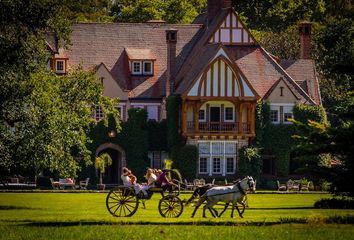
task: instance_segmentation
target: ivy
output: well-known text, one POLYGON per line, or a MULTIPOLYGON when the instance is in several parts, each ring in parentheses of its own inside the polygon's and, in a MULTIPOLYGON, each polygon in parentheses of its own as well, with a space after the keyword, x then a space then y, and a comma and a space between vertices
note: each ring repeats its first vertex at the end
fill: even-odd
POLYGON ((170 152, 172 151, 172 149, 181 147, 183 145, 181 139, 179 132, 179 122, 180 118, 179 113, 181 101, 181 98, 178 96, 169 96, 167 99, 167 107, 166 105, 167 111, 167 141, 170 152))
POLYGON ((179 169, 179 170, 182 174, 183 178, 188 179, 194 179, 196 176, 197 163, 199 158, 199 154, 198 149, 196 146, 192 145, 186 145, 184 146, 179 148, 175 148, 172 153, 172 157, 174 165, 175 168, 179 169))
POLYGON ((241 176, 251 176, 255 179, 260 180, 262 165, 262 160, 260 152, 261 150, 260 148, 250 147, 242 147, 240 150, 239 172, 240 177, 241 176))

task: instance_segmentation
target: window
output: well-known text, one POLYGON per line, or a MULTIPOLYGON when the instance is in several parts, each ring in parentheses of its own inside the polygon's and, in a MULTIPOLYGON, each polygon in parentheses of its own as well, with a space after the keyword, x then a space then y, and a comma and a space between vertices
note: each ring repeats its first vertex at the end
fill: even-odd
POLYGON ((234 119, 234 111, 232 107, 225 107, 225 108, 224 112, 225 110, 224 120, 227 121, 233 121, 234 119))
POLYGON ((205 157, 201 157, 199 160, 199 173, 208 173, 207 165, 208 159, 205 157))
POLYGON ((284 96, 283 93, 283 91, 284 87, 280 87, 280 96, 284 96))
POLYGON ((117 106, 116 109, 118 110, 120 117, 121 121, 124 121, 124 116, 123 107, 121 106, 117 106))
POLYGON ((271 122, 275 123, 279 122, 278 115, 278 110, 271 110, 270 113, 271 122))
POLYGON ((56 60, 55 63, 55 69, 56 73, 65 73, 65 61, 63 60, 56 60))
POLYGON ((153 120, 158 121, 158 106, 147 106, 148 118, 148 120, 153 120))
POLYGON ((214 157, 213 160, 213 173, 221 173, 221 158, 219 157, 214 157))
POLYGON ((234 158, 232 157, 227 157, 226 160, 226 172, 229 173, 234 173, 234 158))
POLYGON ((289 123, 290 123, 292 122, 288 122, 290 121, 287 119, 292 118, 292 113, 286 112, 284 114, 284 122, 289 123))
POLYGON ((150 61, 144 61, 144 68, 143 72, 145 75, 149 75, 153 74, 152 62, 150 61))
POLYGON ((284 113, 283 114, 283 119, 284 123, 290 124, 291 122, 290 123, 288 119, 291 118, 293 118, 293 106, 284 106, 283 109, 284 113))
POLYGON ((205 112, 206 114, 205 109, 200 109, 199 112, 199 121, 205 121, 205 112))
POLYGON ((140 61, 133 61, 132 64, 132 74, 142 74, 141 63, 140 61))
POLYGON ((104 114, 100 106, 95 106, 94 113, 94 119, 97 121, 99 121, 103 119, 104 118, 104 114))

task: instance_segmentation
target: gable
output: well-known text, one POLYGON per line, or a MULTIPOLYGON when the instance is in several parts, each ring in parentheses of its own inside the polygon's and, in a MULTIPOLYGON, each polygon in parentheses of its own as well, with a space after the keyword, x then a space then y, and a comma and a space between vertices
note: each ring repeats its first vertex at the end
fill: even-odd
POLYGON ((299 102, 299 100, 289 87, 285 82, 283 78, 280 78, 269 91, 267 95, 265 96, 265 100, 267 100, 272 103, 290 103, 299 102))
POLYGON ((209 40, 209 43, 221 43, 229 45, 253 45, 256 43, 254 38, 233 10, 232 9, 225 17, 215 32, 214 32, 209 40))
POLYGON ((104 64, 100 64, 95 74, 97 78, 97 82, 101 84, 103 84, 104 89, 103 94, 104 96, 112 98, 118 98, 121 100, 127 100, 128 96, 127 92, 123 91, 122 89, 115 80, 104 64))
POLYGON ((224 50, 221 47, 216 57, 209 64, 204 71, 187 91, 186 97, 251 97, 255 97, 256 95, 252 89, 243 75, 238 70, 233 68, 231 62, 228 58, 224 50))

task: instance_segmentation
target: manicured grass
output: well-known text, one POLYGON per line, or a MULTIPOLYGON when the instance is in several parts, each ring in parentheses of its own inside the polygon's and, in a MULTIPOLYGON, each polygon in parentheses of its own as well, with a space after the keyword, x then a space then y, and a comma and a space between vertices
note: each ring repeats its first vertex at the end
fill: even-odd
MULTIPOLYGON (((231 219, 229 209, 221 218, 215 219, 211 218, 209 213, 207 219, 202 218, 202 209, 198 210, 195 218, 190 218, 193 207, 186 207, 180 218, 174 219, 165 219, 160 216, 157 209, 160 195, 155 194, 152 199, 146 202, 146 210, 140 206, 134 217, 126 218, 116 218, 110 215, 106 209, 105 204, 106 193, 0 193, 0 239, 98 239, 102 238, 109 239, 146 239, 147 235, 153 234, 150 239, 234 239, 239 236, 247 236, 246 239, 297 239, 301 238, 308 239, 354 239, 354 230, 353 225, 326 224, 326 219, 337 217, 349 217, 353 220, 354 210, 343 210, 317 209, 313 208, 314 201, 331 196, 327 194, 258 194, 248 195, 249 209, 246 209, 243 220, 238 217, 231 219), (307 222, 307 224, 284 224, 284 222, 307 222)), ((187 199, 191 195, 180 195, 181 199, 187 199)))

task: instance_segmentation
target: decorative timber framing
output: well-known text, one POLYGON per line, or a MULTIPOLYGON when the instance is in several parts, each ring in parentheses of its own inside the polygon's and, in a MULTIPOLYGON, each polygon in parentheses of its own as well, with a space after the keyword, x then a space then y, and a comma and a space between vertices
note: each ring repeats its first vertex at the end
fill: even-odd
POLYGON ((217 29, 211 36, 208 42, 211 43, 222 43, 228 45, 256 45, 257 43, 254 38, 250 32, 232 8, 231 8, 229 12, 220 23, 217 29))

